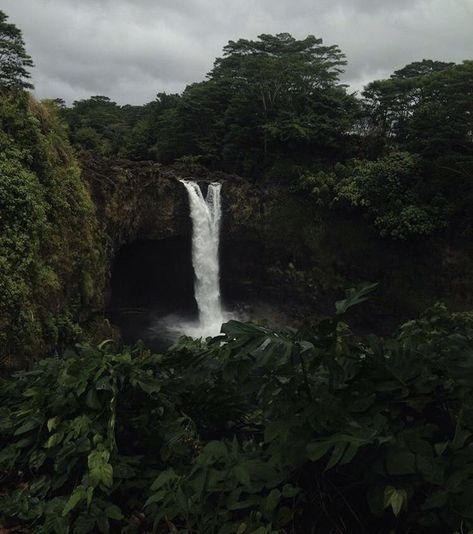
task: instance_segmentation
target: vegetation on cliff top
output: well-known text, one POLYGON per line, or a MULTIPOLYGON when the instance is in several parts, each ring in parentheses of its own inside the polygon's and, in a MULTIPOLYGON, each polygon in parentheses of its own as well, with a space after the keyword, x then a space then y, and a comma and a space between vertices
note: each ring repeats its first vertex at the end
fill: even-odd
POLYGON ((157 160, 166 164, 181 158, 202 162, 212 168, 239 173, 264 183, 274 181, 293 183, 302 177, 302 191, 307 192, 307 176, 314 182, 315 196, 319 203, 318 187, 324 188, 325 205, 331 208, 341 205, 364 216, 383 238, 406 240, 420 236, 441 236, 451 232, 468 237, 473 229, 469 206, 473 198, 470 176, 473 172, 473 61, 458 64, 427 60, 412 63, 392 74, 390 78, 371 82, 358 98, 338 81, 346 59, 336 45, 329 46, 311 35, 300 41, 285 33, 276 35, 262 35, 256 40, 241 39, 224 47, 223 57, 217 58, 207 80, 189 85, 181 95, 158 94, 156 100, 143 106, 119 106, 102 95, 76 102, 69 108, 63 106, 62 113, 71 127, 71 140, 78 146, 104 155, 157 160))

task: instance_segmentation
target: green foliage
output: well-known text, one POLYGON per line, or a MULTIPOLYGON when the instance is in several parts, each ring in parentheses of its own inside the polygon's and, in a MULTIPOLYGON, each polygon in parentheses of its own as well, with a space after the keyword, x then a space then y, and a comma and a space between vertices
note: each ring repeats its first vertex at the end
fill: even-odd
POLYGON ((420 158, 407 152, 391 152, 375 161, 365 160, 353 160, 343 165, 339 164, 330 171, 307 172, 300 177, 296 189, 310 195, 311 201, 321 209, 330 209, 345 210, 352 207, 361 211, 374 227, 380 236, 398 240, 404 240, 418 236, 430 235, 447 227, 449 222, 450 208, 446 200, 434 191, 425 191, 425 185, 422 176, 422 167, 420 158))
POLYGON ((14 359, 20 355, 26 357, 55 347, 59 349, 74 340, 78 334, 77 319, 79 312, 100 302, 103 279, 102 254, 93 204, 67 140, 63 126, 57 117, 55 106, 51 103, 38 104, 22 92, 3 94, 0 98, 0 334, 0 359, 14 359))
POLYGON ((325 46, 320 39, 310 36, 298 41, 286 32, 275 36, 264 34, 254 41, 240 39, 225 46, 223 57, 217 59, 206 81, 189 85, 181 96, 159 93, 155 101, 142 106, 119 106, 102 95, 75 102, 71 108, 63 108, 62 113, 69 125, 72 142, 82 148, 107 156, 122 156, 134 159, 156 159, 164 163, 170 163, 182 157, 198 157, 208 165, 255 176, 265 172, 278 177, 294 174, 294 168, 315 157, 323 162, 343 155, 347 150, 349 135, 358 106, 356 101, 338 81, 346 61, 338 46, 325 46))
POLYGON ((366 107, 375 130, 387 138, 406 139, 407 135, 407 129, 412 118, 428 97, 425 89, 436 74, 453 68, 455 64, 428 60, 420 62, 414 62, 393 73, 389 79, 375 81, 368 84, 363 92, 366 107))
POLYGON ((368 219, 381 237, 405 240, 421 236, 438 236, 450 232, 467 238, 473 230, 469 206, 473 197, 470 177, 473 170, 473 156, 471 90, 473 78, 473 63, 469 60, 459 64, 425 60, 412 63, 394 73, 389 79, 371 82, 363 92, 363 112, 353 138, 364 157, 322 168, 316 165, 301 174, 296 188, 310 195, 312 202, 322 209, 344 209, 348 206, 353 206, 368 219))
MULTIPOLYGON (((473 61, 456 64, 425 60, 413 63, 394 73, 389 79, 376 81, 369 84, 363 93, 366 116, 369 124, 366 138, 390 151, 407 151, 420 161, 414 176, 412 188, 423 208, 435 212, 440 203, 442 209, 448 209, 448 218, 439 213, 439 219, 455 230, 469 235, 472 225, 468 207, 473 197, 470 178, 473 170, 473 139, 471 135, 473 124, 472 90, 473 84, 473 61)), ((406 205, 411 219, 419 222, 428 232, 427 216, 406 205)))
POLYGON ((363 92, 366 109, 373 124, 374 132, 385 136, 388 142, 395 142, 405 145, 408 149, 429 157, 439 157, 439 150, 446 152, 464 150, 469 146, 471 151, 471 139, 468 132, 471 128, 471 87, 473 72, 473 61, 465 61, 461 64, 457 64, 423 60, 424 61, 412 63, 394 73, 389 79, 370 82, 363 92))
POLYGON ((246 174, 257 175, 263 171, 277 175, 308 158, 308 153, 325 161, 336 151, 343 152, 356 107, 355 99, 346 94, 345 87, 339 84, 338 77, 345 63, 344 56, 337 46, 324 46, 321 40, 311 35, 300 41, 286 33, 275 35, 261 34, 255 42, 244 39, 229 42, 224 48, 224 56, 217 59, 207 81, 191 85, 186 89, 174 108, 164 114, 161 123, 163 129, 158 137, 158 151, 164 159, 172 159, 184 155, 200 155, 213 165, 246 174))
POLYGON ((61 105, 61 116, 68 122, 70 138, 73 144, 81 150, 87 150, 102 156, 126 157, 133 160, 138 159, 156 159, 156 149, 158 122, 162 113, 173 106, 177 96, 159 93, 154 101, 143 106, 119 105, 104 96, 93 96, 87 99, 74 102, 71 108, 61 105))
POLYGON ((74 102, 72 108, 68 109, 63 107, 61 113, 68 122, 70 129, 71 137, 71 141, 83 149, 91 150, 102 156, 106 156, 116 154, 122 142, 125 131, 127 127, 121 108, 107 97, 103 96, 94 96, 88 99, 74 102))
POLYGON ((21 30, 18 29, 14 24, 7 22, 8 17, 4 12, 0 10, 0 88, 9 90, 14 89, 32 89, 33 85, 27 81, 30 77, 29 68, 33 67, 33 63, 31 58, 26 52, 21 30))
POLYGON ((337 314, 306 331, 278 330, 232 321, 222 327, 222 336, 204 342, 183 338, 166 354, 158 357, 140 348, 118 350, 108 341, 96 348, 82 347, 67 351, 63 359, 45 359, 28 372, 21 372, 1 384, 0 393, 0 470, 3 474, 0 507, 6 525, 30 525, 37 532, 137 532, 141 530, 222 533, 308 531, 314 524, 323 532, 374 532, 382 529, 450 532, 473 527, 471 509, 473 481, 473 317, 469 314, 450 314, 441 304, 427 311, 420 319, 403 325, 395 337, 385 340, 371 336, 357 339, 343 321, 347 311, 367 298, 374 285, 348 291, 346 299, 336 304, 337 314))
MULTIPOLYGON (((155 434, 150 438, 144 437, 136 447, 135 424, 148 426, 151 434, 158 428, 166 407, 153 394, 159 390, 160 381, 153 378, 150 369, 160 359, 138 350, 128 353, 111 354, 108 343, 104 343, 98 350, 84 348, 67 352, 63 360, 51 359, 41 361, 33 371, 16 375, 16 380, 2 387, 2 398, 10 398, 9 409, 2 411, 1 425, 3 435, 10 435, 3 448, 1 458, 2 467, 21 466, 34 476, 26 491, 13 491, 2 506, 3 512, 19 519, 42 524, 38 532, 64 531, 72 522, 76 532, 89 532, 96 525, 103 532, 108 531, 110 521, 117 521, 123 517, 119 508, 110 502, 110 494, 123 492, 138 475, 146 480, 146 474, 137 470, 140 452, 146 451, 149 456, 162 438, 155 434), (147 414, 132 411, 137 403, 147 406, 147 414), (27 411, 22 407, 25 401, 30 405, 27 411), (128 456, 131 449, 138 457, 128 456)), ((17 485, 16 475, 8 482, 17 485)), ((172 417, 175 413, 171 410, 165 417, 172 417)), ((147 476, 151 478, 155 472, 151 469, 147 476)))
POLYGON ((381 236, 386 236, 397 239, 404 239, 418 235, 428 235, 446 226, 447 216, 445 204, 439 199, 432 198, 428 203, 424 197, 425 193, 419 187, 419 176, 420 171, 418 158, 406 152, 395 152, 375 161, 355 161, 348 177, 341 179, 335 186, 335 202, 346 202, 350 205, 361 208, 370 217, 381 236))

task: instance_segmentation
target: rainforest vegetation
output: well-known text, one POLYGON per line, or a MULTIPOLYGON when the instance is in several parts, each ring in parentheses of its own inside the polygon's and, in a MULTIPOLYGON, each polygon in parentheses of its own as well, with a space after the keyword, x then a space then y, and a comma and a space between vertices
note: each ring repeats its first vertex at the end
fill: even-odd
MULTIPOLYGON (((431 532, 473 533, 473 277, 472 273, 473 131, 473 60, 456 63, 422 59, 368 85, 357 95, 339 81, 346 61, 342 50, 311 35, 299 40, 286 33, 228 42, 204 81, 193 83, 180 94, 158 93, 154 101, 141 106, 119 105, 101 94, 67 105, 63 100, 37 101, 30 92, 33 62, 24 47, 21 31, 0 10, 0 532, 62 533, 156 532, 217 534, 431 532), (158 355, 139 342, 127 347, 103 315, 112 264, 120 243, 116 231, 138 217, 134 200, 120 189, 128 178, 115 172, 118 163, 128 169, 188 169, 201 174, 239 175, 237 186, 255 192, 265 207, 248 213, 255 239, 265 238, 264 280, 283 301, 294 299, 302 316, 287 328, 233 320, 223 325, 221 336, 204 340, 184 337, 158 355)), ((251 209, 251 198, 241 207, 251 209)), ((147 174, 146 188, 154 183, 147 174)))

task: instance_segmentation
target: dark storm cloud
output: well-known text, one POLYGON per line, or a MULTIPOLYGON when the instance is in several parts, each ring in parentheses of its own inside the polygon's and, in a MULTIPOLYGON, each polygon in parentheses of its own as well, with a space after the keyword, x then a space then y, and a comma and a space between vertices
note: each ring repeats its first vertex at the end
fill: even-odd
POLYGON ((300 38, 310 33, 322 37, 327 44, 339 44, 347 56, 348 62, 344 79, 356 90, 372 79, 386 76, 411 61, 424 58, 460 61, 473 56, 473 0, 307 0, 17 0, 3 0, 1 7, 22 30, 30 53, 35 61, 34 80, 38 97, 62 97, 69 101, 95 94, 106 94, 121 103, 142 103, 153 99, 158 91, 179 92, 189 83, 203 79, 226 42, 240 37, 253 38, 262 33, 289 32, 300 38))

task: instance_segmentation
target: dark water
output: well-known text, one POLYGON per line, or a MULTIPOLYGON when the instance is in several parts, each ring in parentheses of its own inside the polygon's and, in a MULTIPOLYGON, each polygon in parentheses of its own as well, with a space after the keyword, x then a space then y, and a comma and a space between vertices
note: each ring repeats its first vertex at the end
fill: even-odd
POLYGON ((168 349, 184 332, 180 332, 177 326, 183 321, 195 321, 197 318, 195 313, 184 313, 173 315, 164 315, 161 310, 124 308, 120 309, 109 310, 108 315, 111 322, 119 328, 124 343, 128 345, 133 345, 138 341, 142 340, 146 347, 157 352, 162 352, 168 349))

